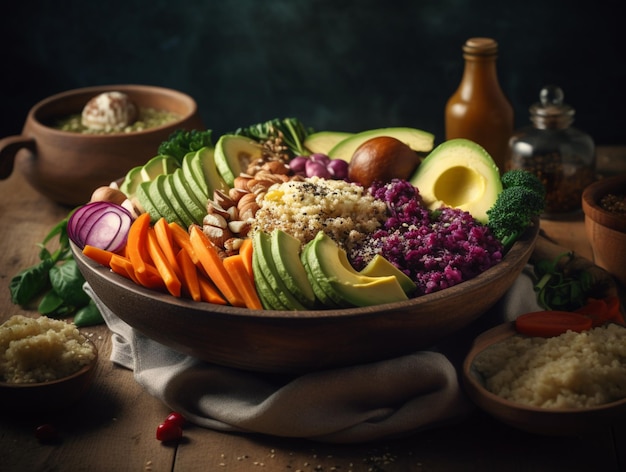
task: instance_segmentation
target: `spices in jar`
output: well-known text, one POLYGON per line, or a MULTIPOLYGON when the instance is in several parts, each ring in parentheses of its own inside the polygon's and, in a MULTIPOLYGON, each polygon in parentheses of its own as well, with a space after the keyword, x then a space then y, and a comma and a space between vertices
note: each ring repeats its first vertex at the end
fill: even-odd
POLYGON ((626 216, 626 194, 611 194, 604 195, 600 201, 600 207, 605 210, 618 215, 626 216))
POLYGON ((563 102, 564 95, 561 89, 555 86, 546 86, 540 92, 540 102, 530 106, 531 120, 532 124, 515 132, 509 141, 510 151, 508 169, 523 169, 533 172, 542 182, 546 189, 546 197, 544 217, 556 217, 580 211, 583 190, 595 180, 595 146, 592 138, 585 133, 571 126, 575 112, 573 108, 563 102))

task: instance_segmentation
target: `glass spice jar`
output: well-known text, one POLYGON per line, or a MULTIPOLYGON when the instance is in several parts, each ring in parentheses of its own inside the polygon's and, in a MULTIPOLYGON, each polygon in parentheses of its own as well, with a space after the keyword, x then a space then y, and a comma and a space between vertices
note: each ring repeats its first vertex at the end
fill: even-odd
POLYGON ((530 108, 530 117, 532 124, 515 132, 509 141, 510 155, 508 165, 509 169, 524 169, 532 172, 539 177, 546 189, 546 202, 543 216, 547 218, 558 218, 581 210, 581 201, 583 190, 595 180, 595 146, 592 138, 587 134, 571 126, 574 119, 575 110, 563 102, 564 96, 563 92, 558 86, 545 86, 540 93, 540 102, 533 104, 530 108))

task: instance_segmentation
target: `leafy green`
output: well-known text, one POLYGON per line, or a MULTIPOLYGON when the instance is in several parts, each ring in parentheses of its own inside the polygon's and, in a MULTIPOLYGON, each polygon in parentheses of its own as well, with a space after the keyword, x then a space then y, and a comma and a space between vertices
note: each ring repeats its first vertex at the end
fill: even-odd
POLYGON ((593 285, 593 279, 590 273, 584 270, 572 273, 566 273, 560 268, 562 259, 566 257, 571 260, 574 256, 572 252, 566 252, 556 257, 553 261, 543 260, 536 262, 534 266, 534 274, 536 278, 534 288, 537 293, 537 300, 541 307, 547 310, 568 311, 573 311, 583 306, 587 303, 588 293, 593 285))
POLYGON ((308 152, 304 146, 304 139, 313 131, 305 127, 299 119, 295 118, 276 118, 271 120, 246 127, 239 128, 232 134, 241 135, 260 141, 278 140, 287 148, 291 155, 291 157, 308 154, 308 152))
POLYGON ((38 244, 40 261, 36 264, 21 271, 11 279, 9 286, 12 302, 25 307, 41 296, 37 308, 38 312, 44 315, 56 318, 67 317, 76 314, 91 303, 91 299, 83 289, 84 279, 72 255, 67 229, 69 216, 54 226, 41 243, 38 244), (47 246, 56 238, 58 245, 55 251, 50 251, 47 246))
POLYGON ((214 147, 212 136, 212 130, 184 130, 180 129, 173 132, 168 139, 160 144, 158 150, 158 154, 171 156, 176 159, 179 164, 182 164, 183 157, 188 153, 195 152, 204 147, 214 147))

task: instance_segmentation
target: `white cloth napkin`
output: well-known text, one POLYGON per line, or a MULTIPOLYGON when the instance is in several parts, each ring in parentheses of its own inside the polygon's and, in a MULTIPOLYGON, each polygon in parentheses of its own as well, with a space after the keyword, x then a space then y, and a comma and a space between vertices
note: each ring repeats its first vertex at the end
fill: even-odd
MULTIPOLYGON (((85 289, 95 301, 112 333, 112 362, 133 370, 136 381, 152 395, 160 399, 170 408, 183 414, 188 421, 200 426, 228 432, 258 433, 276 436, 306 438, 317 441, 340 443, 365 442, 429 429, 464 418, 473 407, 464 395, 459 383, 459 363, 464 351, 458 337, 433 348, 384 361, 288 377, 249 372, 207 363, 177 352, 142 335, 110 311, 86 284, 85 289)), ((522 312, 537 310, 530 277, 522 275, 501 301, 475 325, 460 333, 469 344, 474 335, 493 324, 513 319, 522 312)))

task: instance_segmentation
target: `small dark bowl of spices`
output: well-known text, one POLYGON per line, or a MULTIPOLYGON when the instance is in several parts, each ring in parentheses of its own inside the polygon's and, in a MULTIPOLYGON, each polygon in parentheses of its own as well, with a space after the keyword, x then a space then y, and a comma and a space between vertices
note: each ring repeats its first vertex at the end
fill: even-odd
POLYGON ((605 269, 617 279, 626 288, 626 174, 599 180, 587 187, 583 193, 582 200, 582 205, 585 216, 585 226, 588 239, 591 245, 595 264, 605 269))

